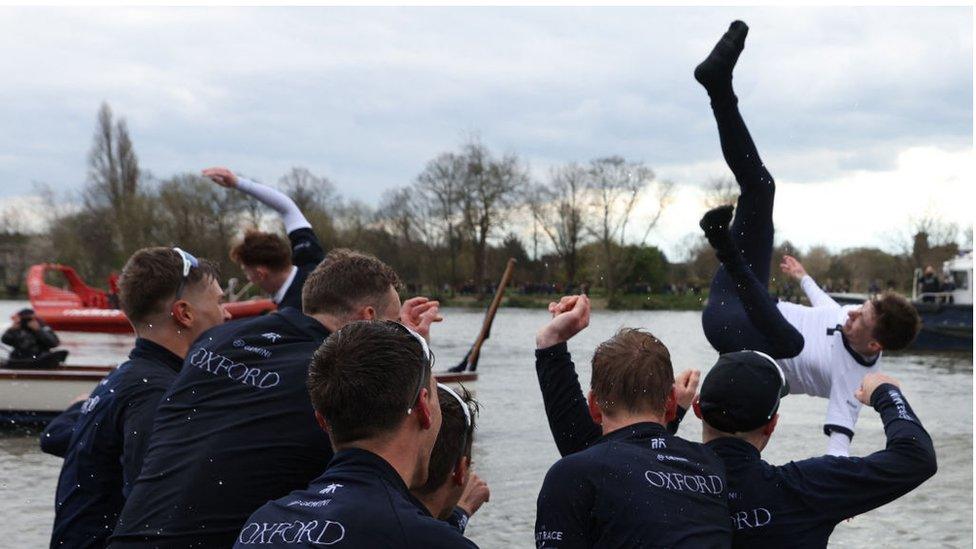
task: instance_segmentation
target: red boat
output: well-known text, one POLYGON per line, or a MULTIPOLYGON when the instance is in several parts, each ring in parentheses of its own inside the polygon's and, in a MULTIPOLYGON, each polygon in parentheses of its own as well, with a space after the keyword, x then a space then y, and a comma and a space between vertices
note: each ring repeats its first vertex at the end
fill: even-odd
MULTIPOLYGON (((113 306, 109 293, 87 285, 72 267, 51 263, 33 265, 28 271, 27 282, 29 300, 38 317, 56 330, 123 334, 134 332, 124 312, 113 306), (46 283, 44 277, 47 271, 59 271, 67 283, 66 290, 46 283)), ((277 308, 269 298, 226 303, 225 308, 234 319, 264 314, 277 308)), ((109 279, 109 285, 116 291, 114 279, 109 279)))

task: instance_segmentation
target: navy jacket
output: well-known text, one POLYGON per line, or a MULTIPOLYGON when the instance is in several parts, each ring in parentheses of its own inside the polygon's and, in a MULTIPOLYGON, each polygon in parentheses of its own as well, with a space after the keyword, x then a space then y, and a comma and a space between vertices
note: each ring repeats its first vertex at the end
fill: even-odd
POLYGON ((729 547, 731 536, 724 467, 718 457, 703 445, 673 436, 665 426, 654 423, 639 423, 602 435, 600 427, 592 422, 566 343, 536 351, 538 374, 551 430, 563 457, 548 472, 537 502, 536 547, 729 547))
POLYGON ((278 308, 293 307, 302 311, 302 288, 307 277, 325 257, 325 252, 312 229, 307 227, 292 231, 288 235, 292 250, 292 262, 297 268, 296 274, 291 284, 285 293, 280 303, 277 304, 278 308))
POLYGON ((103 379, 80 408, 59 478, 56 499, 56 507, 51 547, 103 547, 114 527, 125 498, 141 467, 157 404, 176 377, 183 363, 181 358, 156 343, 139 338, 127 361, 103 379))
POLYGON ((81 408, 85 401, 80 401, 73 404, 48 424, 40 436, 40 447, 43 452, 62 458, 66 455, 74 431, 74 427, 78 418, 81 414, 81 408))
POLYGON ((729 503, 734 529, 733 546, 744 548, 823 548, 837 523, 888 503, 912 490, 936 472, 936 457, 931 439, 898 389, 886 383, 872 393, 871 404, 881 415, 887 438, 887 447, 864 458, 823 456, 775 467, 761 460, 759 451, 749 443, 732 437, 715 439, 706 444, 725 462, 729 487, 729 503))
POLYGON ((237 536, 235 548, 264 547, 292 548, 296 547, 401 548, 431 549, 477 547, 447 523, 432 517, 422 503, 413 496, 398 473, 381 457, 362 449, 345 449, 336 454, 325 473, 307 487, 260 507, 246 521, 237 536))
POLYGON ((181 373, 159 406, 144 466, 123 511, 112 539, 112 547, 227 547, 232 545, 246 518, 262 504, 303 487, 322 472, 332 455, 329 439, 316 422, 305 382, 311 356, 330 333, 319 322, 290 307, 268 315, 227 323, 205 332, 191 347, 181 373))

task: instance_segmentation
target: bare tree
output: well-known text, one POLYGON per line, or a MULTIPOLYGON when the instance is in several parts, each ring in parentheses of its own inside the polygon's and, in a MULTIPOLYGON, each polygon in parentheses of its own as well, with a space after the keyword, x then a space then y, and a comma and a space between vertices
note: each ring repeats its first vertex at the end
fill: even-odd
POLYGON ((93 144, 89 156, 88 187, 84 193, 85 205, 91 212, 98 212, 104 209, 108 210, 115 247, 121 258, 127 257, 144 243, 146 239, 143 233, 152 228, 146 216, 151 212, 141 194, 139 165, 125 120, 121 118, 114 122, 111 107, 104 102, 99 110, 93 144))
POLYGON ((703 201, 706 208, 711 209, 726 205, 735 205, 739 194, 739 189, 738 185, 732 178, 726 177, 712 177, 706 185, 703 201))
POLYGON ((540 229, 548 238, 562 262, 568 283, 575 283, 580 260, 579 251, 587 236, 584 220, 587 207, 587 169, 575 163, 552 170, 548 184, 534 186, 528 194, 527 202, 534 219, 534 226, 540 229))
POLYGON ((487 280, 488 240, 497 229, 504 225, 508 214, 529 181, 527 172, 516 155, 510 154, 498 159, 494 158, 486 147, 478 141, 472 141, 464 147, 464 159, 466 168, 462 198, 464 227, 474 248, 474 278, 481 290, 487 280))
POLYGON ((222 272, 227 276, 238 268, 230 259, 227 252, 228 244, 234 235, 239 215, 244 211, 245 198, 243 194, 226 190, 195 174, 177 174, 160 183, 155 203, 158 213, 154 225, 155 230, 154 241, 161 244, 181 246, 220 265, 222 272))
MULTIPOLYGON (((816 280, 820 280, 827 276, 831 265, 832 256, 827 248, 823 246, 812 246, 802 258, 803 264, 807 272, 816 280)), ((773 257, 773 262, 777 264, 782 258, 773 257)), ((772 273, 778 273, 780 269, 776 268, 772 273)), ((774 267, 779 267, 775 264, 774 267)))
POLYGON ((451 153, 444 153, 427 163, 423 172, 417 176, 414 186, 418 193, 424 197, 424 201, 430 213, 429 219, 437 226, 448 251, 450 266, 450 280, 453 288, 460 282, 458 271, 458 259, 462 243, 462 237, 460 229, 462 222, 463 198, 466 174, 466 163, 462 155, 451 153))
POLYGON ((322 241, 326 249, 333 247, 336 238, 334 222, 335 212, 342 207, 342 200, 335 186, 327 177, 314 175, 309 169, 303 167, 294 167, 280 178, 278 184, 308 219, 317 235, 322 241))
POLYGON ((654 206, 645 222, 643 233, 638 242, 643 245, 651 231, 657 224, 670 201, 674 185, 668 181, 655 181, 655 175, 652 169, 641 162, 629 162, 618 156, 592 160, 588 172, 589 177, 588 186, 594 215, 587 229, 598 241, 602 250, 603 276, 609 299, 614 299, 618 282, 624 277, 631 267, 625 259, 624 251, 628 225, 635 216, 635 209, 641 199, 653 185, 653 194, 649 199, 654 206))

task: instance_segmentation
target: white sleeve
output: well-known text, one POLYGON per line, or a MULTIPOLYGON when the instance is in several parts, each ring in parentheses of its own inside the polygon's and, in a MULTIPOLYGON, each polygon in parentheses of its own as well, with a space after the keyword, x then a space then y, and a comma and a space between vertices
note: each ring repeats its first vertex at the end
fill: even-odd
POLYGON ((825 423, 825 432, 829 432, 828 454, 833 455, 846 455, 862 405, 855 396, 855 391, 859 388, 864 375, 876 369, 863 368, 859 370, 850 370, 846 372, 839 372, 833 376, 825 423))
POLYGON ((849 450, 851 443, 851 439, 845 434, 838 432, 831 432, 828 441, 827 455, 839 457, 849 457, 849 450))
POLYGON ((823 291, 809 275, 805 275, 801 280, 801 286, 813 307, 819 307, 828 306, 837 308, 841 307, 827 293, 823 291))
POLYGON ((237 189, 252 196, 264 204, 272 208, 281 215, 287 233, 303 228, 310 228, 311 225, 293 201, 286 194, 267 186, 238 176, 237 189))

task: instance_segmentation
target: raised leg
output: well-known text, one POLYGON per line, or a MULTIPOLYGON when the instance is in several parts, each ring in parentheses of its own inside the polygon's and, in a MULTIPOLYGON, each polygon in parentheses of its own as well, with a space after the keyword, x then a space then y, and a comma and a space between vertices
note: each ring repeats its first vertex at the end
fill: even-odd
POLYGON ((695 77, 708 92, 718 128, 722 152, 740 187, 740 194, 732 219, 732 207, 715 209, 702 219, 702 227, 723 264, 713 278, 709 299, 702 321, 706 337, 719 353, 747 349, 764 351, 776 358, 793 357, 803 349, 803 338, 782 316, 767 291, 774 233, 772 215, 775 190, 774 180, 764 165, 739 111, 732 85, 732 71, 744 46, 748 28, 742 21, 734 21, 706 59, 695 69, 695 77))

